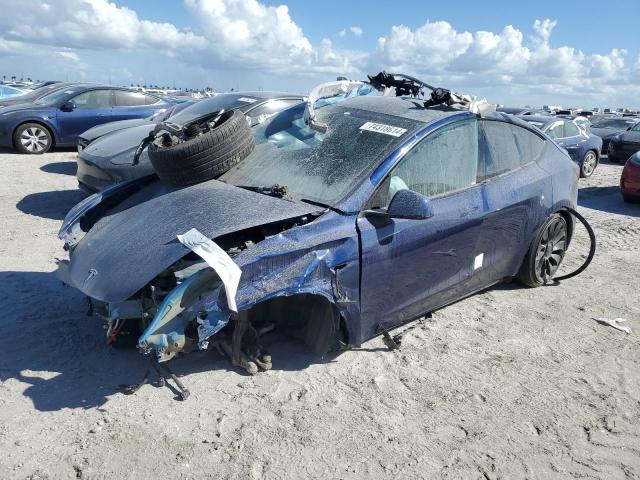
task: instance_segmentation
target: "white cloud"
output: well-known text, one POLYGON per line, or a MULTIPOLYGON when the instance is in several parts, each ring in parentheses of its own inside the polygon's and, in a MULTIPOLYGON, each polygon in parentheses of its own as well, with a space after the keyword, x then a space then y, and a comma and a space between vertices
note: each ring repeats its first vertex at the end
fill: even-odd
MULTIPOLYGON (((208 72, 235 72, 248 87, 252 79, 297 77, 306 76, 318 80, 344 75, 357 79, 384 69, 415 74, 433 82, 473 93, 477 90, 491 92, 494 96, 509 92, 518 96, 553 95, 600 98, 622 97, 637 92, 631 79, 640 72, 640 59, 626 63, 628 52, 621 48, 588 54, 570 45, 553 46, 553 33, 558 24, 552 19, 535 20, 529 36, 511 24, 498 31, 458 31, 447 21, 427 21, 416 28, 400 25, 391 25, 388 32, 367 50, 344 50, 327 38, 312 42, 292 17, 286 5, 270 6, 255 0, 182 0, 193 21, 191 29, 179 28, 171 23, 155 22, 140 18, 135 11, 108 0, 57 0, 51 3, 35 0, 26 9, 22 0, 3 0, 0 22, 0 59, 18 64, 22 60, 21 70, 33 65, 34 55, 54 57, 60 70, 65 65, 74 72, 82 70, 84 75, 108 77, 130 67, 129 78, 149 77, 148 69, 156 72, 180 71, 193 77, 208 72), (146 59, 139 64, 124 64, 142 56, 146 59), (248 70, 256 75, 244 75, 248 70)), ((363 28, 352 24, 336 34, 341 38, 363 36, 363 28)))

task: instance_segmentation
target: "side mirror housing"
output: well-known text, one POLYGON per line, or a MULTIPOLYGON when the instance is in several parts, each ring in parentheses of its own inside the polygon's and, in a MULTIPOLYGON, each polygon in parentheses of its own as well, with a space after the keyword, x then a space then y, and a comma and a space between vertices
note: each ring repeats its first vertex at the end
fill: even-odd
POLYGON ((65 102, 60 106, 60 110, 67 112, 70 112, 76 109, 77 107, 74 101, 73 100, 69 100, 65 102))
POLYGON ((390 203, 386 213, 392 218, 420 220, 431 218, 434 214, 430 200, 424 196, 416 192, 407 189, 403 189, 396 192, 390 203))

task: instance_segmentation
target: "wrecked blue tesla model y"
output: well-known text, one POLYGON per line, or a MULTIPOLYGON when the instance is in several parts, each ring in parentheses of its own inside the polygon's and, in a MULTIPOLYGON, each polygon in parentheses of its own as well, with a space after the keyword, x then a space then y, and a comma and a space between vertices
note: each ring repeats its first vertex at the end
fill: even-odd
POLYGON ((560 147, 539 130, 514 117, 499 113, 478 113, 443 105, 426 107, 414 97, 358 96, 316 109, 310 122, 304 103, 281 112, 254 131, 255 147, 247 157, 220 177, 186 187, 168 186, 152 176, 119 184, 89 198, 69 212, 60 232, 71 258, 58 266, 61 279, 88 295, 95 313, 108 321, 112 336, 125 321, 140 324, 139 348, 163 362, 188 349, 203 349, 214 343, 252 374, 271 365, 256 339, 262 331, 273 327, 304 340, 319 354, 356 345, 496 283, 516 278, 529 287, 541 285, 554 275, 568 247, 573 225, 567 208, 576 208, 578 167, 560 147))

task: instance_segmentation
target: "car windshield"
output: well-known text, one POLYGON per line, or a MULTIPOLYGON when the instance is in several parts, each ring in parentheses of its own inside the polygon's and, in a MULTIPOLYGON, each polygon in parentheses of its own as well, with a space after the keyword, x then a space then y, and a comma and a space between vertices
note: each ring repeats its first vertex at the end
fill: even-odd
POLYGON ((592 127, 599 128, 606 128, 625 129, 637 122, 634 120, 615 118, 611 118, 609 119, 600 119, 592 121, 592 127))
POLYGON ((67 88, 65 89, 57 90, 34 101, 34 103, 41 105, 52 105, 56 104, 61 100, 72 94, 79 92, 82 89, 74 88, 67 88))
POLYGON ((178 124, 184 124, 204 115, 218 111, 223 109, 228 110, 245 107, 251 107, 263 101, 264 100, 250 95, 234 94, 220 94, 220 95, 199 101, 181 111, 170 118, 172 122, 178 124))
POLYGON ((348 192, 349 188, 364 174, 375 167, 385 156, 398 147, 407 136, 422 124, 405 118, 350 108, 342 104, 327 106, 316 110, 316 121, 327 126, 326 133, 305 125, 303 118, 304 104, 299 104, 282 112, 255 130, 256 146, 246 159, 223 175, 220 179, 233 185, 247 187, 259 187, 286 186, 289 196, 301 200, 308 200, 328 205, 332 205, 348 192))
POLYGON ((632 129, 631 127, 631 131, 640 131, 640 122, 636 123, 633 127, 632 129))

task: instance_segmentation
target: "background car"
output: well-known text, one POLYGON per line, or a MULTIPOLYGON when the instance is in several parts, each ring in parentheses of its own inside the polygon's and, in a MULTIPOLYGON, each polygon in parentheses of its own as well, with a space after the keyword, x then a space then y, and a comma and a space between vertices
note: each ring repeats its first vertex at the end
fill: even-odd
POLYGON ((630 157, 626 162, 621 175, 620 183, 620 187, 623 198, 626 202, 633 202, 635 203, 640 202, 640 152, 637 152, 630 157))
POLYGON ((640 151, 640 122, 637 122, 626 131, 619 133, 611 138, 610 142, 609 142, 608 155, 609 160, 616 163, 620 162, 624 163, 632 155, 639 151, 640 151))
POLYGON ((0 84, 0 99, 11 98, 23 95, 28 91, 24 89, 20 89, 12 86, 0 84))
POLYGON ((603 154, 608 152, 609 144, 611 138, 633 126, 640 121, 639 119, 631 117, 624 117, 612 116, 598 116, 591 119, 591 123, 590 132, 602 138, 603 142, 602 150, 603 154))
POLYGON ((74 86, 83 85, 83 84, 75 82, 71 83, 63 83, 57 82, 55 83, 46 85, 26 92, 22 95, 15 97, 8 97, 0 100, 0 107, 25 103, 30 103, 55 91, 74 86))
POLYGON ((76 146, 79 134, 93 126, 113 121, 148 117, 160 110, 168 108, 171 104, 156 96, 127 89, 97 85, 77 85, 52 92, 30 103, 14 105, 0 108, 0 146, 14 148, 22 153, 33 154, 40 154, 49 150, 54 144, 58 146, 76 146))
POLYGON ((155 124, 165 120, 174 114, 189 106, 194 101, 191 101, 173 105, 164 110, 160 110, 149 117, 145 118, 122 120, 102 124, 91 128, 78 136, 78 151, 79 153, 91 143, 101 137, 110 133, 128 128, 144 125, 155 124))
POLYGON ((71 260, 59 263, 59 277, 91 298, 96 312, 121 312, 115 306, 126 304, 136 325, 143 314, 153 317, 138 344, 161 361, 170 360, 187 342, 202 343, 226 326, 234 306, 228 299, 231 295, 243 319, 274 322, 276 328, 309 340, 318 354, 345 345, 357 345, 387 330, 516 275, 526 286, 540 286, 555 275, 570 242, 571 220, 566 208, 577 208, 577 167, 553 140, 513 116, 491 113, 480 118, 471 112, 447 108, 420 108, 412 98, 373 96, 352 98, 316 109, 310 125, 305 120, 305 103, 290 107, 255 129, 255 147, 222 177, 185 187, 173 187, 147 177, 120 184, 88 198, 68 213, 60 232, 71 260), (230 295, 218 276, 180 240, 184 232, 197 234, 198 242, 214 240, 217 249, 230 252, 241 274, 230 295), (198 329, 197 318, 205 304, 209 329, 198 329))
POLYGON ((567 151, 573 160, 579 165, 581 177, 590 177, 597 166, 600 158, 602 145, 602 139, 591 133, 588 129, 584 129, 579 126, 571 119, 541 116, 520 116, 519 118, 536 127, 548 135, 567 151))
MULTIPOLYGON (((128 125, 124 128, 108 133, 102 131, 103 127, 109 128, 111 124, 89 130, 80 136, 77 177, 80 188, 89 192, 98 191, 112 184, 125 180, 137 178, 154 173, 146 148, 141 151, 138 158, 133 157, 143 139, 155 128, 155 124, 166 119, 161 117, 142 121, 137 125, 128 125)), ((304 100, 302 95, 279 92, 237 92, 217 95, 197 102, 175 112, 169 118, 172 123, 185 124, 200 116, 222 110, 238 109, 244 113, 252 126, 259 124, 265 119, 282 110, 304 100)))

